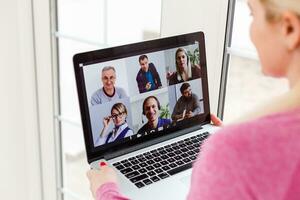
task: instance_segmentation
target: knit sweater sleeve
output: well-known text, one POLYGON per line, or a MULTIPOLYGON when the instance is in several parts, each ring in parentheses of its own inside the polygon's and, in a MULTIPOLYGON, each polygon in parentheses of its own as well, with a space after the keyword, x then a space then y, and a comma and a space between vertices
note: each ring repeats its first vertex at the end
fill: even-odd
POLYGON ((121 194, 118 187, 116 183, 114 183, 110 182, 112 183, 107 183, 98 188, 98 189, 96 193, 96 200, 130 200, 126 197, 125 197, 122 195, 121 194))
POLYGON ((226 200, 237 199, 236 197, 241 197, 238 199, 249 199, 247 192, 241 190, 241 182, 238 171, 235 166, 238 161, 238 157, 235 152, 234 144, 227 140, 226 133, 224 133, 228 131, 222 131, 222 133, 218 133, 211 136, 206 143, 202 146, 202 150, 198 159, 193 167, 191 187, 188 197, 188 200, 199 199, 211 200, 220 199, 226 200))

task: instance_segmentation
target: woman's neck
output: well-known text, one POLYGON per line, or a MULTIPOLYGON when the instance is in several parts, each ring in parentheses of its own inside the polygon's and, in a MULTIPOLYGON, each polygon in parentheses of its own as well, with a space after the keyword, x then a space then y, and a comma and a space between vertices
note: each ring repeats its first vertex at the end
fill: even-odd
POLYGON ((300 81, 300 51, 299 49, 299 53, 291 58, 290 59, 290 64, 287 68, 286 76, 288 79, 290 88, 293 89, 295 87, 299 87, 300 81))
POLYGON ((184 71, 185 72, 181 73, 181 76, 184 81, 187 81, 189 77, 188 78, 188 73, 184 71))
POLYGON ((184 67, 184 68, 180 73, 180 75, 184 81, 187 81, 189 79, 189 75, 188 70, 190 70, 186 67, 188 66, 184 67))

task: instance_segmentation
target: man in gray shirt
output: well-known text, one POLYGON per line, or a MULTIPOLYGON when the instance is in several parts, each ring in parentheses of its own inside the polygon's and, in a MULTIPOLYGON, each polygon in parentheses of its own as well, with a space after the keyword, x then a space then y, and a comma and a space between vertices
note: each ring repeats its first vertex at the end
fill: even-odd
POLYGON ((180 90, 182 95, 177 101, 172 114, 172 120, 176 121, 181 120, 186 118, 190 118, 201 113, 201 109, 199 101, 199 99, 196 94, 192 93, 192 91, 189 83, 183 83, 180 88, 180 90))
POLYGON ((124 89, 123 88, 115 87, 116 76, 116 72, 114 67, 110 66, 107 66, 102 69, 101 79, 103 84, 103 88, 99 89, 95 92, 93 94, 91 98, 91 105, 95 105, 104 103, 123 98, 127 97, 127 95, 124 89))

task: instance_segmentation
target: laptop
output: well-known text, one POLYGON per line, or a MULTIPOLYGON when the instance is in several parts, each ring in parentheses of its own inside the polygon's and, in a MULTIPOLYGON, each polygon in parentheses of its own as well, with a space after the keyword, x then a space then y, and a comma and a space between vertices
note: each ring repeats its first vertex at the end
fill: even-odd
POLYGON ((104 160, 118 172, 121 193, 132 199, 185 199, 188 194, 192 167, 200 151, 202 142, 217 129, 211 125, 205 47, 205 39, 203 31, 185 34, 88 52, 76 54, 73 59, 87 158, 91 168, 99 169, 99 162, 104 160))

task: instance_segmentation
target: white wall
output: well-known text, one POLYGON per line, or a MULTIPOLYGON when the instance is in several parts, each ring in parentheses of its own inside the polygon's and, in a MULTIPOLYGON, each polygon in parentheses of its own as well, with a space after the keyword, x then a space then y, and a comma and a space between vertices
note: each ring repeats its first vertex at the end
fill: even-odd
MULTIPOLYGON (((1 135, 0 150, 1 159, 0 168, 0 198, 13 200, 22 199, 36 200, 45 199, 56 199, 55 180, 53 133, 53 112, 51 90, 52 83, 51 78, 51 48, 49 48, 50 20, 49 13, 50 8, 48 0, 10 0, 1 2, 0 13, 0 22, 1 26, 0 37, 0 59, 1 63, 0 84, 1 97, 0 102, 0 131, 1 135), (35 13, 34 20, 35 32, 33 28, 32 7, 35 13), (34 45, 36 49, 37 60, 34 59, 34 45), (44 165, 40 165, 40 157, 43 161, 44 165)), ((217 102, 223 44, 225 29, 227 0, 215 0, 211 1, 197 0, 182 1, 178 0, 163 0, 162 25, 162 35, 169 35, 186 32, 204 30, 207 36, 207 49, 210 87, 213 110, 216 110, 216 102, 217 102), (183 7, 186 12, 182 13, 183 7)))
POLYGON ((190 0, 186 1, 178 0, 162 0, 162 13, 161 30, 162 36, 166 36, 198 31, 204 31, 206 38, 206 44, 207 64, 208 70, 209 88, 212 112, 217 114, 217 110, 219 91, 220 81, 222 62, 225 33, 227 14, 228 0, 190 0))
POLYGON ((50 5, 48 0, 11 0, 1 2, 0 13, 0 22, 1 26, 0 37, 0 59, 1 63, 0 84, 0 90, 1 94, 0 103, 0 131, 1 135, 0 146, 1 163, 0 166, 0 198, 14 200, 24 199, 26 200, 57 199, 55 155, 53 114, 54 110, 53 99, 51 50, 50 13, 50 5))
POLYGON ((1 97, 0 100, 0 108, 1 112, 0 119, 0 130, 1 134, 0 147, 1 162, 0 165, 0 198, 13 200, 22 199, 28 199, 37 200, 42 198, 39 159, 38 131, 37 118, 37 111, 35 85, 34 56, 33 58, 33 43, 31 17, 31 1, 27 0, 19 1, 17 0, 1 1, 0 14, 0 22, 1 26, 0 37, 0 59, 1 63, 0 84, 1 97))

